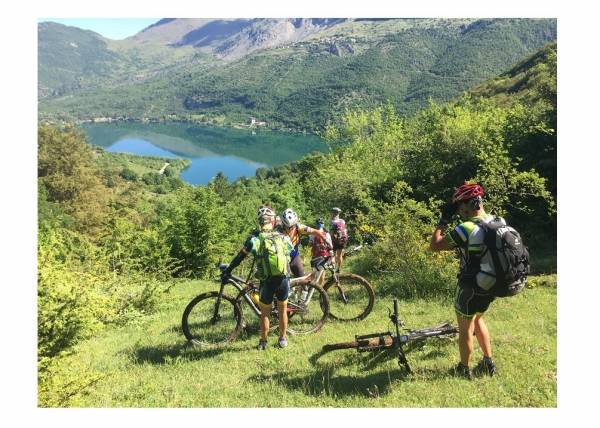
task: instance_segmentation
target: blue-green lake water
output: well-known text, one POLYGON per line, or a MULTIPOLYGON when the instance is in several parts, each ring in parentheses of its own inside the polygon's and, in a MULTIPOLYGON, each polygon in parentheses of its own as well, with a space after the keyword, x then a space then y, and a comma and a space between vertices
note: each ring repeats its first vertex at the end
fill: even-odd
POLYGON ((191 162, 190 166, 181 173, 182 180, 192 184, 206 184, 220 171, 232 182, 238 178, 254 176, 257 169, 263 167, 268 168, 297 160, 312 152, 325 152, 328 146, 318 137, 313 135, 294 134, 264 130, 237 129, 186 124, 182 123, 112 123, 110 124, 87 124, 83 126, 90 144, 102 147, 111 152, 129 153, 144 156, 153 156, 169 158, 188 158, 191 162))

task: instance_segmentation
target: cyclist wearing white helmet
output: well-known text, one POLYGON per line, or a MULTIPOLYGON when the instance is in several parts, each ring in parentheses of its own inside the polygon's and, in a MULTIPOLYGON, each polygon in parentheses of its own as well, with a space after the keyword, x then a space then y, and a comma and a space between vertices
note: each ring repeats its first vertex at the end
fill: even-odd
POLYGON ((290 255, 291 259, 290 266, 293 277, 300 277, 304 276, 304 268, 302 260, 300 256, 299 248, 300 244, 300 234, 307 235, 318 236, 323 239, 326 239, 326 234, 322 231, 311 228, 298 222, 298 217, 295 211, 288 207, 280 216, 282 224, 277 228, 283 233, 290 237, 293 247, 293 249, 290 255))
POLYGON ((276 296, 279 316, 279 327, 280 335, 278 343, 281 348, 288 345, 286 334, 287 328, 287 300, 289 292, 289 265, 290 257, 293 247, 290 239, 276 227, 276 216, 274 210, 270 207, 264 205, 258 208, 257 219, 260 229, 253 232, 246 241, 243 247, 223 272, 222 280, 227 281, 233 269, 239 265, 249 253, 253 254, 258 262, 257 276, 260 280, 259 297, 261 337, 259 342, 258 349, 263 350, 267 347, 267 339, 269 328, 269 316, 274 298, 276 296), (276 251, 266 250, 268 248, 276 248, 276 251), (277 271, 278 266, 284 268, 277 271))

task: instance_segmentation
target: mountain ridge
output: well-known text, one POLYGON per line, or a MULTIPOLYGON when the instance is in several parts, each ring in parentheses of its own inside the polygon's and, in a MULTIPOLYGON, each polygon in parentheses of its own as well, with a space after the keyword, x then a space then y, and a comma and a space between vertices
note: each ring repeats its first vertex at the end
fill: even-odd
POLYGON ((108 43, 107 48, 120 55, 116 74, 90 79, 85 75, 79 88, 65 90, 45 99, 41 97, 39 118, 89 119, 97 116, 197 120, 218 123, 245 122, 249 116, 258 117, 276 127, 314 129, 322 126, 338 112, 355 105, 367 107, 391 100, 404 115, 416 111, 430 99, 446 101, 481 82, 497 75, 556 37, 556 19, 374 19, 310 18, 216 20, 212 19, 181 20, 165 18, 120 43, 108 43))

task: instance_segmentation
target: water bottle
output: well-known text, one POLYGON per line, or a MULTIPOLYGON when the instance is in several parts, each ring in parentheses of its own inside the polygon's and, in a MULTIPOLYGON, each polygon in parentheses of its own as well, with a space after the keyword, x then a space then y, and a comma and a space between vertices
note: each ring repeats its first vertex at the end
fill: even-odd
POLYGON ((258 305, 259 303, 259 294, 256 289, 253 289, 250 294, 251 299, 255 305, 258 305))
POLYGON ((307 298, 308 294, 308 290, 307 289, 303 289, 301 293, 300 301, 303 302, 305 302, 307 298))

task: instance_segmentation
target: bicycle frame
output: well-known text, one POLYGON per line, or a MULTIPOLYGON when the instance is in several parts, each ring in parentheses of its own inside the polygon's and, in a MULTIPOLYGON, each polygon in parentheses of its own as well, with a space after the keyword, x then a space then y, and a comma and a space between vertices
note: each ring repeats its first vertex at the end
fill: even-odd
POLYGON ((382 349, 395 348, 398 354, 398 364, 404 366, 408 373, 412 373, 411 369, 407 360, 402 344, 408 342, 408 335, 400 335, 400 327, 405 324, 399 319, 398 310, 398 303, 397 299, 394 299, 394 312, 390 315, 390 319, 394 325, 396 334, 395 335, 390 331, 381 333, 377 333, 365 335, 355 335, 356 342, 360 344, 361 341, 379 337, 379 342, 377 345, 365 346, 358 346, 357 350, 360 352, 370 352, 380 350, 382 349), (389 337, 393 340, 391 345, 386 345, 385 337, 389 337))

